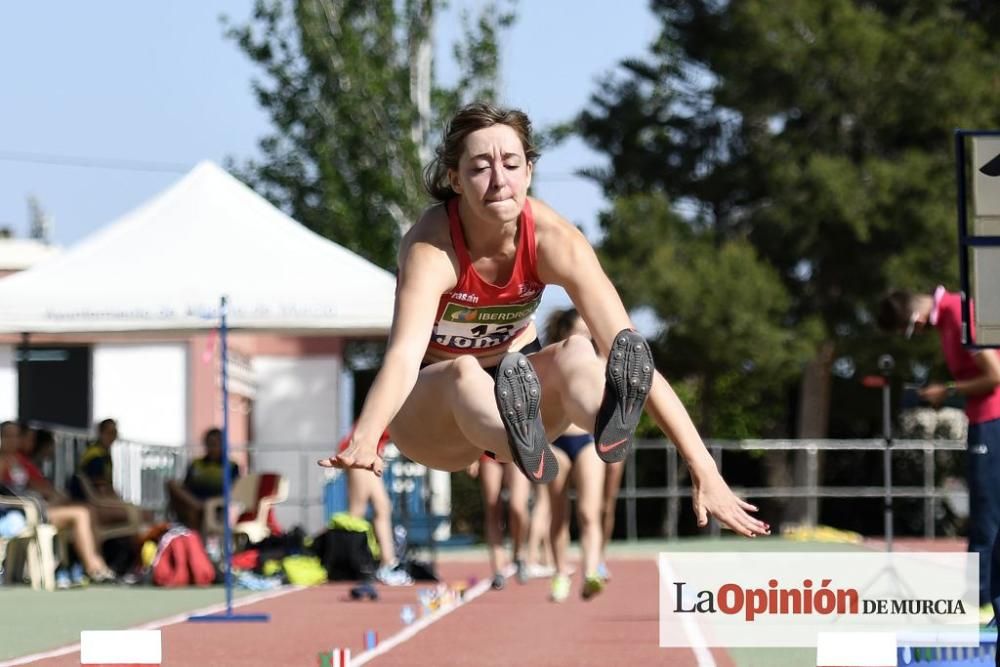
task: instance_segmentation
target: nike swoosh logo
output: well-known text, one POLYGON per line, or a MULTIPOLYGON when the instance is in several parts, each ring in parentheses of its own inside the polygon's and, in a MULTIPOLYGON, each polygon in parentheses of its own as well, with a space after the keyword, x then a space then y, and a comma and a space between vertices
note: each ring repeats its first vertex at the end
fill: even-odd
POLYGON ((624 438, 616 442, 608 444, 599 444, 598 448, 601 453, 606 453, 611 451, 617 448, 626 442, 627 438, 624 438))
POLYGON ((545 458, 543 453, 537 470, 532 473, 535 478, 540 480, 544 473, 545 458))

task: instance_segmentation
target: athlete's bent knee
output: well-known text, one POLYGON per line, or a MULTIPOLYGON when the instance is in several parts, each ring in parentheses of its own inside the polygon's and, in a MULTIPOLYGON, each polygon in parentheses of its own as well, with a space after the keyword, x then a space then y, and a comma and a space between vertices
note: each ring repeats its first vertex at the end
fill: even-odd
POLYGON ((557 358, 564 362, 568 359, 577 360, 590 360, 596 358, 596 353, 590 339, 584 336, 575 333, 560 343, 560 347, 557 353, 557 358))
POLYGON ((585 513, 578 513, 577 519, 581 530, 582 530, 591 526, 596 526, 600 524, 597 514, 585 513))
POLYGON ((451 370, 459 380, 476 379, 480 379, 488 377, 476 358, 470 355, 464 355, 451 360, 451 370))

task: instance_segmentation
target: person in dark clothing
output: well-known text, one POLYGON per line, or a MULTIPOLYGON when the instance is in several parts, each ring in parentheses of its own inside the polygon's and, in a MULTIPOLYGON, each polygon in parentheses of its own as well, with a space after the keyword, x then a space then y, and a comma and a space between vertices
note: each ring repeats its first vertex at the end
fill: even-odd
MULTIPOLYGON (((203 435, 204 456, 192 462, 189 466, 183 481, 173 480, 168 481, 167 488, 171 508, 180 521, 191 529, 200 530, 203 525, 205 500, 223 495, 223 479, 224 469, 222 457, 222 434, 219 428, 211 428, 203 435)), ((239 477, 239 469, 236 463, 229 462, 231 484, 239 477)))

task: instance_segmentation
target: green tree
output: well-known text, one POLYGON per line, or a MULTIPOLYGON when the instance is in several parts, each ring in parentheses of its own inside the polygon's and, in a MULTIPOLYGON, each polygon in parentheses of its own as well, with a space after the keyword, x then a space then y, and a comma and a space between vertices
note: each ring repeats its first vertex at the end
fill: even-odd
POLYGON ((443 0, 257 0, 248 23, 228 26, 227 33, 265 75, 252 83, 258 101, 273 121, 273 132, 260 141, 262 158, 228 166, 249 185, 306 226, 385 267, 394 267, 397 241, 427 203, 421 184, 422 165, 430 158, 431 126, 451 113, 466 89, 483 95, 495 90, 499 69, 499 33, 514 21, 512 0, 489 2, 476 22, 465 21, 465 43, 455 49, 463 74, 461 87, 446 89, 433 85, 432 48, 433 24, 443 0))
POLYGON ((817 326, 797 332, 784 325, 791 299, 775 271, 759 259, 754 248, 744 238, 719 241, 696 230, 675 212, 663 194, 637 195, 619 197, 610 211, 601 216, 605 237, 599 253, 629 308, 646 307, 661 315, 664 332, 652 341, 658 365, 683 384, 678 389, 688 400, 694 418, 702 430, 721 438, 744 438, 781 432, 786 383, 798 375, 801 362, 808 356, 811 342, 801 331, 817 336, 817 326))
MULTIPOLYGON (((772 318, 804 340, 815 342, 816 392, 822 398, 835 360, 848 357, 860 369, 897 344, 873 335, 871 305, 889 284, 925 288, 941 281, 955 285, 954 184, 951 132, 954 127, 996 127, 1000 121, 997 104, 999 53, 991 43, 1000 12, 993 3, 946 0, 811 0, 718 2, 714 0, 655 0, 650 4, 663 30, 646 57, 627 62, 603 83, 576 125, 585 140, 609 157, 607 169, 590 171, 610 196, 659 191, 678 204, 696 237, 721 247, 729 241, 746 241, 787 291, 787 306, 781 314, 760 310, 757 318, 772 318), (816 321, 822 324, 822 336, 812 336, 816 321)), ((716 347, 705 347, 706 360, 724 354, 716 347)), ((825 430, 825 419, 819 419, 810 436, 825 430)), ((639 251, 623 246, 625 255, 639 251)))

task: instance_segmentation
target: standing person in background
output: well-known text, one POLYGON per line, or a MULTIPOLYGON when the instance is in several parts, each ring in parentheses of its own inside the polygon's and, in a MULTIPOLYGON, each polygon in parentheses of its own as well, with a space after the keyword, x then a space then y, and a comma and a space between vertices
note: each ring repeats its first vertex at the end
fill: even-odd
POLYGON ((519 583, 526 583, 528 576, 523 556, 528 530, 528 500, 530 492, 530 482, 512 463, 500 463, 483 454, 480 459, 469 466, 466 471, 471 477, 479 479, 483 499, 485 539, 488 547, 490 566, 493 573, 491 584, 494 590, 502 590, 507 582, 504 573, 507 563, 503 540, 503 528, 504 522, 502 493, 504 488, 508 489, 508 509, 507 524, 512 544, 513 558, 519 583))
POLYGON ((547 487, 540 485, 534 487, 533 497, 530 506, 530 515, 526 553, 525 578, 534 578, 551 577, 555 572, 553 561, 553 551, 550 537, 551 519, 550 499, 547 487))
MULTIPOLYGON (((368 471, 360 469, 348 469, 346 473, 348 490, 348 512, 355 518, 366 519, 369 503, 373 511, 372 526, 380 550, 379 558, 380 564, 375 573, 375 578, 383 584, 391 586, 407 586, 413 583, 411 576, 400 565, 395 547, 392 514, 392 503, 383 481, 368 471)), ((384 432, 379 441, 378 450, 381 455, 390 439, 388 432, 384 432)), ((347 447, 353 434, 353 430, 338 444, 338 452, 347 447)))
POLYGON ((879 327, 885 331, 902 333, 907 337, 930 326, 937 330, 945 360, 953 382, 928 384, 921 392, 921 397, 937 408, 949 397, 959 395, 965 397, 965 411, 969 421, 967 441, 967 469, 970 505, 968 550, 979 554, 980 570, 979 592, 981 621, 986 622, 1000 611, 1000 478, 1000 350, 969 350, 964 347, 962 337, 962 296, 939 286, 931 293, 915 293, 899 290, 890 292, 880 303, 877 319, 879 327))
MULTIPOLYGON (((552 515, 551 534, 556 570, 551 583, 550 600, 562 603, 570 594, 570 569, 567 561, 569 540, 569 488, 571 480, 577 491, 577 515, 580 533, 584 579, 581 594, 584 599, 590 599, 603 590, 606 581, 599 571, 603 534, 601 516, 606 466, 597 454, 593 436, 575 424, 553 441, 553 450, 559 463, 559 475, 548 485, 552 515)), ((574 308, 551 313, 545 328, 545 340, 549 344, 564 340, 573 335, 589 338, 589 330, 574 308)))
POLYGON ((605 581, 610 581, 611 573, 607 565, 606 550, 613 536, 616 519, 617 502, 626 463, 624 460, 608 463, 605 469, 605 475, 603 487, 601 510, 602 533, 599 560, 596 573, 605 581))

